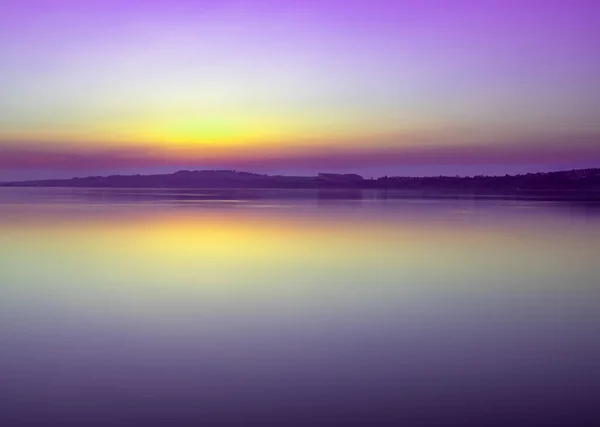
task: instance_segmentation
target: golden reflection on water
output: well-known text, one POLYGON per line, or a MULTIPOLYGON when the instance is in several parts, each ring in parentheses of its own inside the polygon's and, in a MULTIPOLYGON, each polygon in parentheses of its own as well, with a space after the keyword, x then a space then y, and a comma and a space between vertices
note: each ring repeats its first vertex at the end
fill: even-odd
POLYGON ((585 291, 593 288, 597 268, 592 255, 600 252, 600 227, 541 211, 539 215, 507 215, 502 211, 471 215, 467 211, 430 208, 379 210, 343 207, 338 209, 212 208, 187 210, 161 206, 146 209, 134 205, 111 209, 101 206, 49 208, 39 204, 35 210, 19 215, 7 215, 0 221, 2 269, 2 293, 7 297, 33 298, 43 304, 52 301, 73 306, 101 305, 104 309, 133 311, 146 307, 166 307, 170 310, 194 309, 194 304, 233 304, 238 310, 251 304, 293 307, 324 303, 364 304, 376 300, 378 304, 391 304, 417 296, 501 292, 585 291))

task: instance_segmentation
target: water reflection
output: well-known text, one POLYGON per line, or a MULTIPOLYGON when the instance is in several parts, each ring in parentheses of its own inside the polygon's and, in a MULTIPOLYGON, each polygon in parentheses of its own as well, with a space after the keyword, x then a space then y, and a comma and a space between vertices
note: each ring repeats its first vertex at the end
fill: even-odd
POLYGON ((599 273, 600 221, 574 201, 390 197, 364 191, 227 191, 1 189, 0 204, 0 425, 23 425, 335 425, 583 425, 594 416, 600 381, 598 333, 600 329, 599 273))

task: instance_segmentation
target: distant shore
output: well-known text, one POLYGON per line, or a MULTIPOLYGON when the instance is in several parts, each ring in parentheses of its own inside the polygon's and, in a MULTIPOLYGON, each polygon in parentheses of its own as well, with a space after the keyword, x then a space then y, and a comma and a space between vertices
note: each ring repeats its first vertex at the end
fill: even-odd
POLYGON ((64 187, 87 188, 193 188, 232 189, 236 188, 275 189, 308 189, 329 188, 352 189, 381 189, 416 190, 457 193, 472 192, 501 193, 578 191, 591 192, 600 191, 600 168, 552 172, 497 176, 451 177, 447 176, 429 177, 381 177, 374 179, 366 179, 356 174, 321 173, 315 176, 296 176, 268 175, 226 170, 179 171, 171 174, 94 176, 80 178, 36 180, 0 183, 0 187, 64 187))

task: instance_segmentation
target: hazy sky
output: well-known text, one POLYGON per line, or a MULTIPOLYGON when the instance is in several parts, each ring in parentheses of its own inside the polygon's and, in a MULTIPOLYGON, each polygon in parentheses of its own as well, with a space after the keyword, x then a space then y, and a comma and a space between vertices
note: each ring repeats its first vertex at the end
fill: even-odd
POLYGON ((460 172, 493 173, 600 165, 600 0, 45 0, 0 0, 0 179, 122 172, 147 172, 186 168, 232 168, 262 172, 302 173, 351 170, 367 174, 431 174, 460 172))

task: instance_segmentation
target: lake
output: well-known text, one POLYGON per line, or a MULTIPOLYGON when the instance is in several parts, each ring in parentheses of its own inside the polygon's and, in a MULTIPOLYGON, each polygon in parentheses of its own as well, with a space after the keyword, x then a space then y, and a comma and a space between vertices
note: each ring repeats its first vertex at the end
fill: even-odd
POLYGON ((0 188, 0 426, 151 426, 272 425, 283 426, 474 425, 581 426, 600 421, 596 407, 600 393, 600 202, 554 198, 437 197, 396 192, 349 190, 229 190, 0 188))

